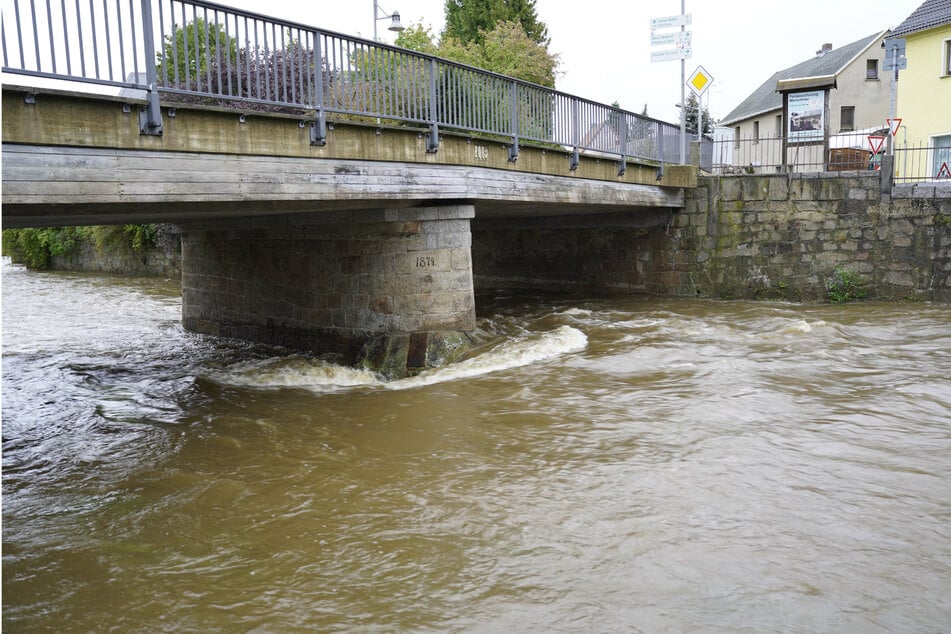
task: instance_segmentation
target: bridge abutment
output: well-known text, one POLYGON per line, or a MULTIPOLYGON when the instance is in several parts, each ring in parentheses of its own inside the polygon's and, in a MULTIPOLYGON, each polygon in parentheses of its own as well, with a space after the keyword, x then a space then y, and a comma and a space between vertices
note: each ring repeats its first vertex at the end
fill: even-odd
POLYGON ((342 363, 366 366, 394 378, 439 365, 463 351, 476 324, 472 276, 470 219, 475 215, 473 205, 448 205, 435 207, 359 210, 245 219, 212 224, 182 226, 182 264, 183 326, 190 331, 333 354, 342 363))

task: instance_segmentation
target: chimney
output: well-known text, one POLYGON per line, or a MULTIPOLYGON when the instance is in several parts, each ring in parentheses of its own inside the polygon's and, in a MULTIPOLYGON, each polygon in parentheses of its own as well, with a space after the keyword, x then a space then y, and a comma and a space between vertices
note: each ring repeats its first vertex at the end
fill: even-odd
POLYGON ((823 43, 820 50, 816 51, 816 56, 822 56, 831 51, 833 47, 831 43, 823 43))

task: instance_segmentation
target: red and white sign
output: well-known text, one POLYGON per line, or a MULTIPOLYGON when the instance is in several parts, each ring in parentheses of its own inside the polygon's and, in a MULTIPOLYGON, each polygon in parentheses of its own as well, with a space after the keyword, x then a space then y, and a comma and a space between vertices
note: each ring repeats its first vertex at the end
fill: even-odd
POLYGON ((890 130, 892 137, 896 135, 899 128, 901 126, 902 118, 886 118, 886 123, 890 130))
POLYGON ((871 150, 872 154, 878 154, 882 149, 882 147, 886 138, 885 136, 873 135, 869 135, 867 137, 871 150))
POLYGON ((944 179, 946 178, 951 179, 951 168, 949 168, 948 162, 944 162, 939 170, 937 174, 936 179, 944 179))

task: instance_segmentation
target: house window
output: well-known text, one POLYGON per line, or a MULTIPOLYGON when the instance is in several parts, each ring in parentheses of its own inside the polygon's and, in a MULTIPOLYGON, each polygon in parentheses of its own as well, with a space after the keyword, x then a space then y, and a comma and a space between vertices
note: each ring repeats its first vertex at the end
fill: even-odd
POLYGON ((776 125, 775 130, 775 134, 776 138, 781 138, 783 135, 783 115, 777 115, 775 121, 776 125))
POLYGON ((951 39, 944 41, 944 58, 943 71, 944 76, 951 76, 951 39))
POLYGON ((753 123, 753 143, 755 144, 759 142, 760 136, 760 124, 758 120, 753 123))
POLYGON ((878 80, 878 59, 867 59, 866 64, 866 80, 878 80))
POLYGON ((740 145, 741 135, 741 130, 740 126, 736 126, 734 132, 734 147, 739 149, 740 145))
POLYGON ((840 112, 840 132, 854 131, 855 127, 854 115, 855 115, 855 106, 842 106, 840 112))
POLYGON ((951 135, 933 137, 933 142, 934 149, 933 156, 932 177, 936 178, 940 176, 945 178, 945 165, 951 170, 951 135))

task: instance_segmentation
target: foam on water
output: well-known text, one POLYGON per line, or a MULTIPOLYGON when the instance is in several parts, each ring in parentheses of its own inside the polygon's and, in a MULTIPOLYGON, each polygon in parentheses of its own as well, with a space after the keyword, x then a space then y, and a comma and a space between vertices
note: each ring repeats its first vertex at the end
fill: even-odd
POLYGON ((273 358, 237 364, 222 370, 208 373, 207 378, 222 384, 266 389, 275 388, 301 388, 321 392, 360 386, 383 386, 389 389, 405 389, 478 376, 549 360, 566 353, 585 348, 588 339, 582 331, 569 326, 562 326, 551 331, 526 333, 508 340, 477 356, 422 373, 418 376, 387 382, 371 371, 343 366, 316 359, 299 356, 284 358, 273 358))
POLYGON ((417 376, 391 382, 385 385, 390 389, 407 389, 478 376, 549 360, 570 352, 582 349, 587 345, 587 337, 583 332, 570 326, 561 326, 551 331, 531 333, 509 340, 482 354, 438 369, 424 372, 417 376))
POLYGON ((317 359, 296 356, 285 358, 274 358, 237 364, 220 371, 210 373, 207 377, 221 384, 246 387, 271 388, 289 387, 310 389, 316 391, 331 391, 338 388, 377 385, 381 382, 379 378, 374 372, 338 365, 317 359))

